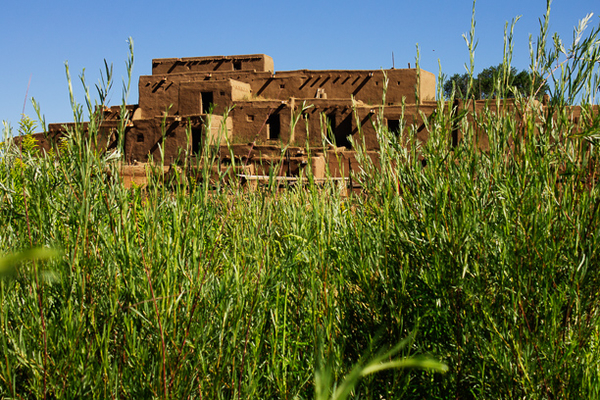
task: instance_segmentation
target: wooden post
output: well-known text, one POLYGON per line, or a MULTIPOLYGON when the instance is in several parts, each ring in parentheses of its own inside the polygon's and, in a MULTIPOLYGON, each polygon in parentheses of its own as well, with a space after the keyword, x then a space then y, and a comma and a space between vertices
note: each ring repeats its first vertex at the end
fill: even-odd
POLYGON ((348 158, 348 166, 349 186, 351 192, 353 189, 352 175, 351 158, 348 158))

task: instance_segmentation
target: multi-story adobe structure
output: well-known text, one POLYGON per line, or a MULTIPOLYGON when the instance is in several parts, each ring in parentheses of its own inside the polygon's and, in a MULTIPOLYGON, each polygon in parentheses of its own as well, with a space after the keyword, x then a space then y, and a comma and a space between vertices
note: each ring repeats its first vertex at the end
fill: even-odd
MULTIPOLYGON (((152 75, 139 77, 139 104, 128 106, 131 120, 125 132, 124 147, 126 161, 146 161, 151 154, 156 160, 159 155, 159 144, 164 144, 163 149, 165 160, 176 160, 183 154, 195 153, 206 143, 229 143, 235 146, 245 147, 252 142, 253 153, 266 152, 268 147, 285 145, 291 148, 323 148, 323 133, 331 143, 338 147, 352 148, 348 136, 356 137, 361 132, 368 150, 377 150, 378 144, 372 121, 382 102, 386 76, 387 84, 384 113, 386 122, 391 130, 400 130, 401 115, 410 123, 420 124, 421 115, 429 115, 435 107, 435 76, 427 71, 415 69, 362 70, 303 70, 275 72, 272 58, 263 54, 246 55, 156 59, 152 61, 152 75), (293 117, 298 121, 292 131, 291 124, 293 117), (191 132, 191 144, 187 145, 189 132, 191 132)), ((112 136, 108 147, 116 145, 116 129, 120 112, 118 106, 105 109, 102 125, 104 135, 112 136)), ((49 124, 47 136, 60 135, 68 124, 49 124)))
MULTIPOLYGON (((321 165, 328 164, 335 175, 347 175, 356 163, 349 137, 364 143, 375 159, 379 143, 373 123, 376 115, 383 110, 384 123, 390 131, 399 131, 408 125, 416 126, 417 140, 427 141, 429 133, 423 119, 432 115, 438 106, 435 97, 436 78, 432 73, 417 69, 355 70, 303 70, 275 72, 272 58, 263 54, 246 55, 156 59, 152 61, 152 75, 139 77, 139 104, 127 106, 129 118, 123 139, 125 162, 156 160, 162 155, 167 162, 178 163, 185 157, 193 157, 203 146, 230 145, 220 153, 225 163, 233 153, 246 165, 258 166, 255 173, 265 173, 268 167, 281 161, 282 147, 287 149, 283 167, 276 173, 298 175, 305 164, 307 144, 321 159, 321 165), (327 148, 336 147, 334 158, 323 151, 324 143, 327 148), (343 171, 337 169, 341 157, 348 168, 343 171)), ((103 110, 98 145, 116 146, 121 107, 116 106, 103 110)), ((447 108, 457 115, 460 109, 467 111, 466 117, 473 122, 474 115, 488 106, 494 114, 503 110, 513 113, 518 112, 513 103, 503 101, 499 109, 495 102, 477 101, 464 104, 461 100, 447 108)), ((70 124, 50 124, 46 133, 37 135, 40 145, 49 148, 48 139, 62 135, 70 124)), ((487 134, 475 125, 479 148, 487 149, 487 134)), ((452 131, 453 145, 462 137, 458 127, 452 131)), ((580 107, 572 107, 573 118, 579 118, 580 107)))

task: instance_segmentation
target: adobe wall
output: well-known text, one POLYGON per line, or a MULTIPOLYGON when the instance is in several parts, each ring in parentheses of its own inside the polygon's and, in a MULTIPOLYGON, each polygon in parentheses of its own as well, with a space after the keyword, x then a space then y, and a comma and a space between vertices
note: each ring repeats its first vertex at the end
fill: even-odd
MULTIPOLYGON (((506 117, 506 122, 514 125, 508 129, 515 132, 518 138, 525 134, 546 135, 543 118, 547 117, 547 111, 542 103, 536 100, 529 104, 517 105, 514 99, 508 99, 497 101, 493 99, 489 100, 466 101, 456 100, 454 106, 458 115, 461 111, 466 111, 465 116, 469 131, 465 133, 460 120, 456 125, 453 133, 457 142, 469 137, 473 140, 476 147, 483 151, 488 151, 490 146, 489 136, 496 131, 504 130, 502 117, 506 117), (535 117, 533 126, 529 126, 532 113, 535 117)), ((593 116, 600 112, 600 106, 595 106, 583 108, 579 106, 570 106, 565 108, 567 124, 560 130, 562 137, 558 140, 567 139, 571 134, 582 132, 589 128, 592 124, 593 116)), ((559 116, 553 115, 551 119, 554 127, 561 123, 559 116)), ((549 136, 548 140, 552 141, 557 139, 549 136)), ((509 138, 509 143, 513 142, 513 138, 509 138)))
POLYGON ((257 101, 250 101, 246 100, 237 102, 235 107, 230 112, 235 132, 233 143, 241 143, 256 142, 264 144, 272 140, 276 143, 282 142, 287 143, 290 139, 290 134, 289 129, 291 118, 291 107, 288 101, 271 100, 257 101), (278 127, 278 133, 275 131, 278 127))
POLYGON ((245 72, 232 74, 228 73, 173 74, 162 76, 141 76, 139 80, 139 105, 143 110, 145 116, 162 115, 168 105, 172 105, 169 111, 169 115, 185 115, 189 110, 191 115, 199 114, 202 107, 200 93, 210 91, 214 93, 214 103, 217 107, 214 112, 221 114, 234 98, 238 100, 251 95, 252 85, 251 81, 258 77, 250 78, 255 75, 269 77, 272 73, 266 72, 256 74, 245 72), (196 92, 199 96, 193 97, 187 96, 179 97, 183 86, 184 91, 196 92), (235 87, 233 95, 227 92, 235 87), (180 109, 180 104, 183 104, 183 109, 180 109))
MULTIPOLYGON (((170 74, 162 76, 156 75, 140 77, 139 84, 140 107, 144 110, 144 115, 161 115, 171 103, 170 115, 186 115, 195 108, 200 109, 200 99, 179 95, 182 90, 202 92, 214 87, 215 104, 219 106, 216 112, 223 111, 228 99, 224 96, 227 91, 219 88, 226 88, 213 82, 234 80, 249 85, 251 97, 259 99, 277 99, 284 100, 294 97, 300 99, 313 99, 320 97, 331 99, 344 99, 348 100, 352 97, 369 105, 380 105, 383 96, 384 78, 383 71, 301 71, 269 73, 237 72, 170 74), (186 105, 181 107, 183 98, 186 105)), ((388 81, 388 88, 385 101, 389 105, 411 104, 416 102, 415 89, 419 87, 419 101, 422 102, 435 99, 435 76, 427 71, 420 71, 419 77, 415 69, 386 70, 388 81)))
POLYGON ((217 145, 222 144, 231 139, 232 129, 231 118, 225 119, 221 116, 213 115, 210 122, 205 122, 206 116, 202 118, 195 116, 184 119, 174 116, 170 116, 163 119, 159 117, 137 121, 134 129, 127 130, 124 142, 126 161, 130 163, 135 161, 146 162, 151 156, 154 161, 161 160, 161 148, 164 155, 165 162, 169 163, 175 160, 180 160, 187 154, 197 153, 203 145, 217 145), (165 132, 163 141, 163 131, 165 132))
MULTIPOLYGON (((327 151, 322 153, 326 163, 326 167, 331 177, 348 177, 350 173, 358 174, 363 169, 355 151, 327 151)), ((379 167, 379 153, 375 151, 368 151, 363 154, 370 159, 376 169, 379 167)), ((317 156, 321 154, 317 153, 314 155, 317 156)))
POLYGON ((273 58, 264 54, 254 54, 250 55, 214 56, 204 57, 172 58, 152 59, 152 75, 158 75, 196 72, 227 71, 239 71, 274 72, 274 67, 273 58))
MULTIPOLYGON (((300 115, 295 131, 295 139, 297 143, 305 144, 308 140, 310 147, 326 146, 330 143, 340 147, 351 147, 346 137, 353 134, 352 111, 352 101, 349 99, 345 100, 335 99, 312 99, 306 101, 304 104, 309 107, 300 115)), ((295 99, 296 111, 297 115, 301 112, 303 100, 295 99)))
MULTIPOLYGON (((232 118, 235 134, 233 141, 237 143, 254 142, 258 144, 273 143, 285 143, 295 146, 301 146, 319 147, 330 143, 340 147, 351 147, 347 136, 352 136, 354 140, 364 144, 368 150, 375 150, 380 148, 374 125, 377 121, 379 106, 372 107, 359 103, 353 107, 351 100, 336 100, 314 99, 304 102, 308 106, 302 113, 302 100, 293 99, 284 102, 274 101, 252 101, 238 102, 230 114, 232 118), (281 128, 280 136, 274 140, 269 136, 271 120, 273 115, 278 115, 281 128), (292 113, 298 120, 293 133, 289 131, 292 113), (326 140, 322 139, 325 134, 326 140)), ((407 126, 415 125, 417 139, 423 142, 427 141, 429 133, 422 116, 429 118, 437 109, 437 104, 431 102, 422 105, 388 106, 384 107, 384 118, 380 123, 389 126, 407 126)), ((409 129, 402 129, 403 141, 408 142, 409 129)))
MULTIPOLYGON (((350 99, 351 97, 372 105, 379 105, 383 96, 384 80, 384 71, 378 70, 372 71, 359 71, 337 70, 319 71, 301 70, 295 71, 278 72, 271 77, 250 82, 254 95, 266 98, 277 98, 282 99, 293 97, 304 99, 313 99, 318 97, 321 92, 328 99, 350 99)), ((415 91, 417 84, 417 69, 395 69, 385 71, 388 79, 388 86, 386 102, 394 104, 401 104, 403 100, 408 104, 416 102, 415 91)), ((427 71, 421 71, 419 86, 421 91, 420 100, 435 100, 435 76, 427 71)))
POLYGON ((429 139, 429 130, 430 128, 429 121, 438 110, 438 106, 436 102, 428 102, 420 105, 412 104, 403 106, 386 106, 384 112, 384 123, 390 131, 394 130, 394 134, 401 136, 402 143, 407 145, 414 140, 424 143, 429 139), (397 120, 400 125, 400 129, 396 132, 395 127, 397 120), (428 120, 424 121, 424 116, 428 120))
MULTIPOLYGON (((224 114, 229 105, 235 104, 235 102, 251 97, 251 90, 249 84, 242 82, 229 79, 224 81, 211 81, 203 82, 201 86, 196 82, 181 82, 179 86, 179 95, 175 103, 171 103, 177 111, 176 115, 180 115, 184 116, 205 114, 212 110, 212 114, 224 114), (203 93, 211 93, 210 99, 203 98, 203 93)), ((154 103, 149 110, 158 111, 158 108, 165 105, 154 103)), ((161 112, 156 114, 161 114, 164 109, 164 107, 161 112)), ((169 113, 173 115, 174 111, 169 113)))

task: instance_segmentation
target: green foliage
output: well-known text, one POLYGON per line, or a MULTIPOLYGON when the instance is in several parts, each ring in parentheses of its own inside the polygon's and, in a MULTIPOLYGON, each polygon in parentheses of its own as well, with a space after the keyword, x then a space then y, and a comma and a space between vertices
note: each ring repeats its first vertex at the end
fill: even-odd
POLYGON ((36 125, 35 121, 33 120, 29 117, 23 114, 22 118, 19 123, 19 134, 22 135, 30 135, 34 133, 35 133, 36 125))
POLYGON ((37 144, 37 140, 32 136, 35 132, 36 127, 36 123, 29 117, 24 114, 19 123, 19 128, 18 132, 22 137, 21 152, 27 155, 37 155, 39 151, 37 144))
POLYGON ((7 276, 13 276, 18 272, 18 268, 24 261, 39 260, 46 260, 58 255, 58 252, 45 248, 37 248, 33 249, 29 249, 21 252, 5 255, 0 258, 0 277, 7 276))
MULTIPOLYGON (((543 97, 549 90, 548 84, 536 81, 534 74, 524 71, 518 72, 516 68, 511 67, 505 77, 503 76, 504 66, 502 63, 497 66, 492 66, 482 70, 472 82, 472 89, 470 92, 475 99, 490 99, 498 96, 498 88, 502 86, 506 92, 506 98, 513 98, 517 95, 526 97, 533 95, 539 98, 543 97)), ((454 93, 454 98, 464 99, 467 93, 469 85, 469 73, 461 74, 453 74, 444 84, 444 95, 448 100, 454 93)))

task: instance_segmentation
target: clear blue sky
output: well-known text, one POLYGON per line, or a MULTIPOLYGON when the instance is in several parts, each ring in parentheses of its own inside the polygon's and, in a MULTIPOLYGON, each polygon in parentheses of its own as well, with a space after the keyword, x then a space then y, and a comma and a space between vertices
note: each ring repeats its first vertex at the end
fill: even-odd
MULTIPOLYGON (((110 105, 118 105, 121 98, 121 83, 125 75, 125 62, 128 55, 127 38, 133 37, 135 49, 134 75, 128 104, 138 103, 137 84, 139 75, 150 75, 152 58, 264 53, 274 58, 275 70, 314 69, 375 69, 391 67, 391 53, 394 52, 396 68, 415 64, 416 44, 420 49, 421 68, 437 74, 440 62, 444 74, 463 73, 469 56, 462 34, 469 32, 472 6, 471 0, 373 1, 340 0, 269 1, 203 1, 180 0, 164 1, 113 1, 59 0, 55 2, 36 0, 5 0, 0 17, 0 76, 3 80, 0 92, 0 119, 9 122, 16 129, 22 112, 29 81, 31 76, 25 113, 34 117, 31 96, 37 100, 48 122, 72 122, 64 62, 69 61, 77 102, 84 102, 79 76, 84 67, 87 81, 94 93, 105 59, 114 65, 115 80, 110 105)), ((536 40, 539 30, 539 20, 545 14, 546 0, 479 0, 476 4, 476 37, 479 42, 475 55, 475 72, 502 61, 504 25, 518 15, 522 16, 515 29, 515 47, 513 65, 520 70, 527 68, 529 61, 529 36, 536 40)), ((600 24, 600 0, 555 0, 551 5, 550 33, 556 32, 570 45, 573 28, 586 14, 593 12, 592 26, 600 24)))

